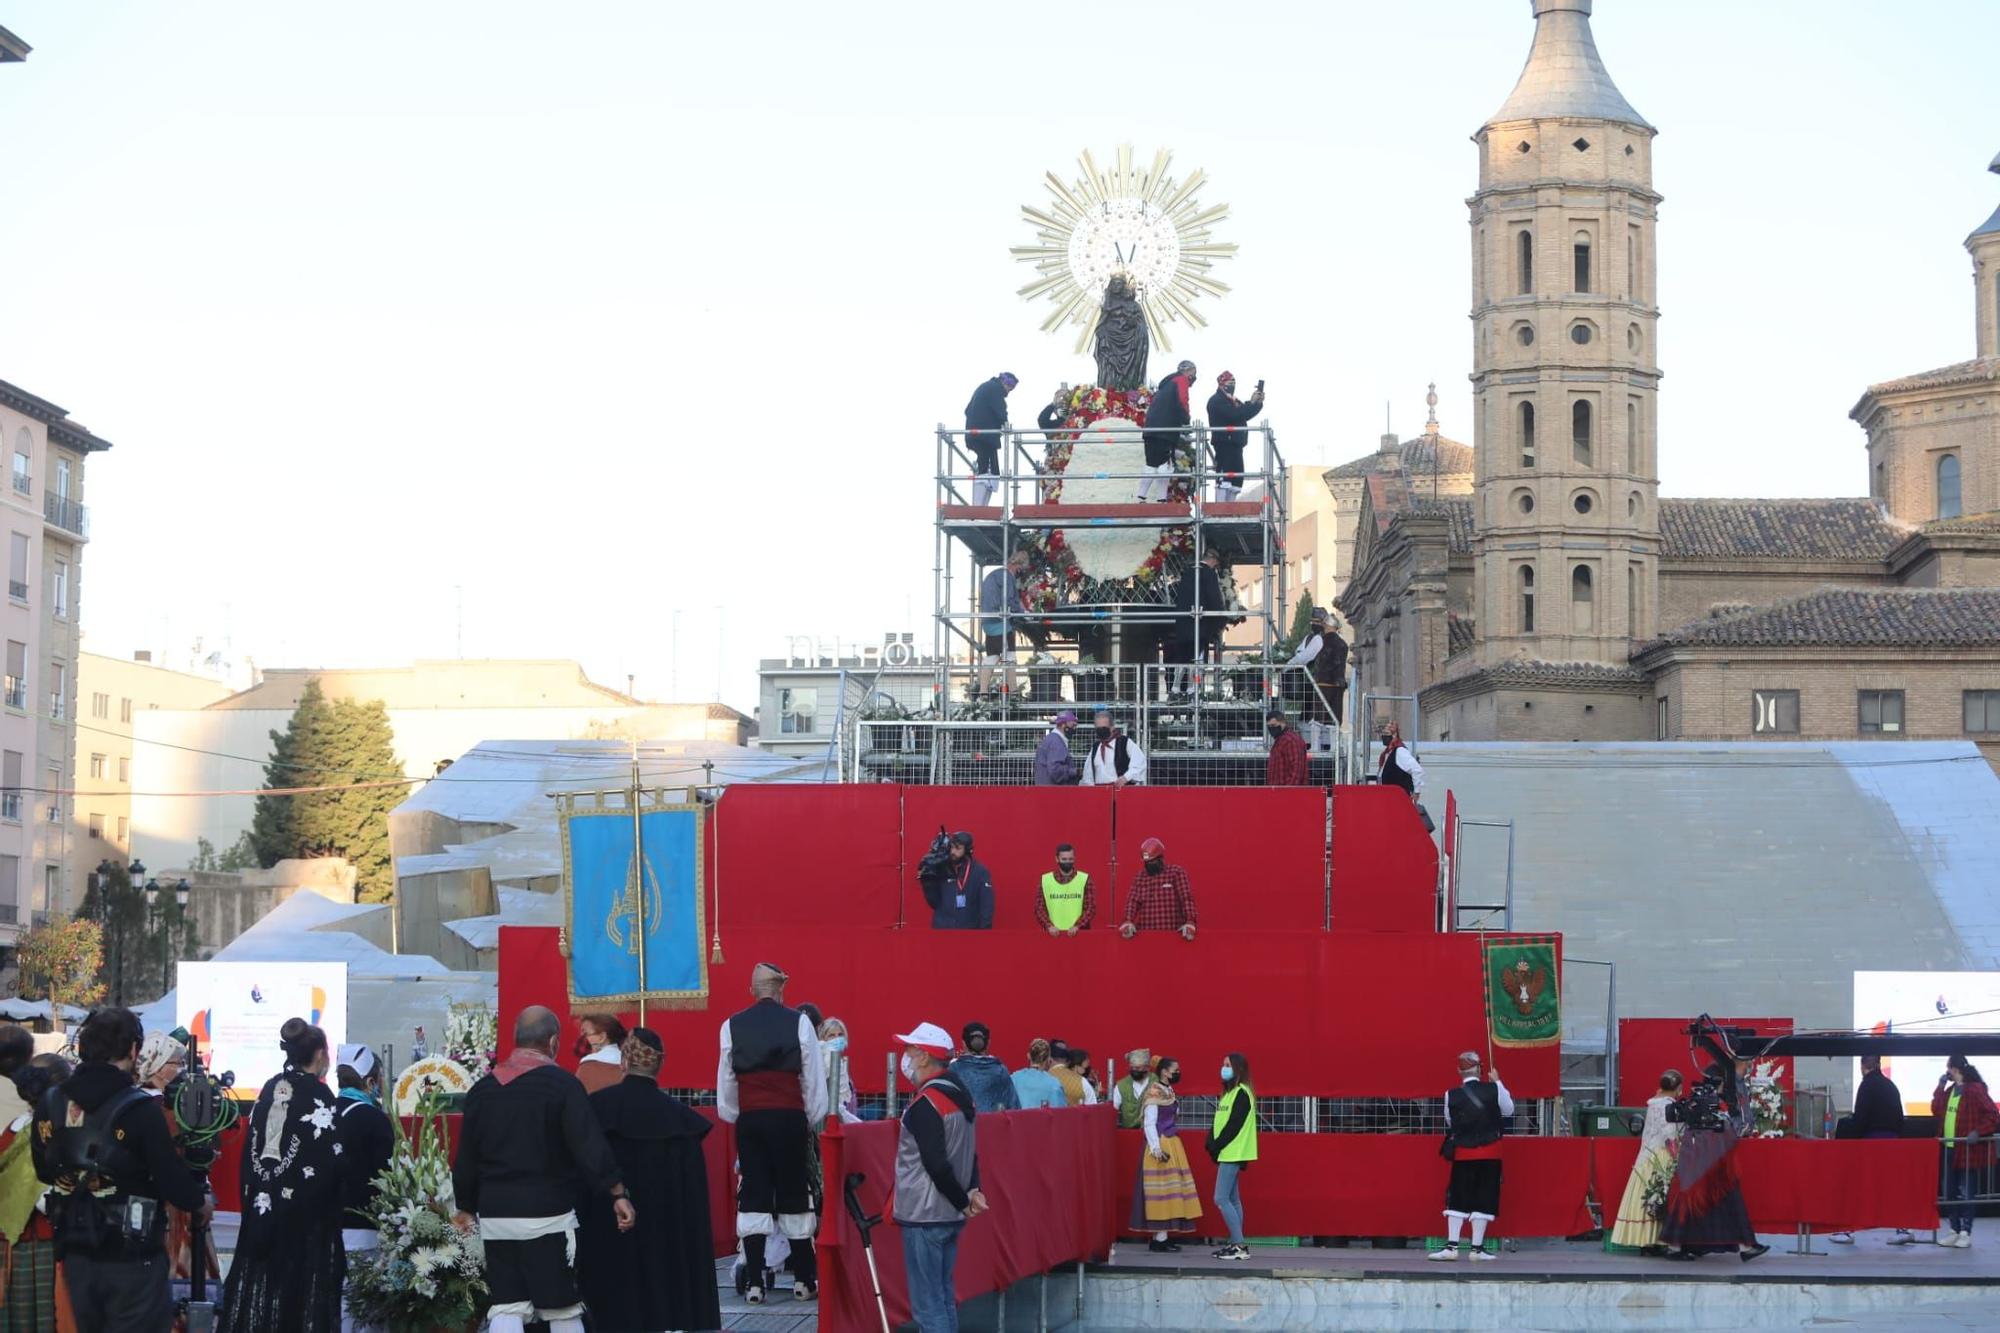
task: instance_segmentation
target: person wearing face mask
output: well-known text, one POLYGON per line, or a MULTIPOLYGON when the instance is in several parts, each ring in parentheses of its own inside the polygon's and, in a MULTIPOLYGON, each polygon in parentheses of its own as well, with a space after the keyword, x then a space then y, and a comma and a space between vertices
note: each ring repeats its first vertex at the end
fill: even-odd
POLYGON ((1154 1078, 1153 1058, 1149 1049, 1139 1048, 1127 1053, 1128 1074, 1116 1082, 1110 1091, 1109 1100, 1117 1112, 1119 1129, 1138 1129, 1143 1115, 1144 1097, 1154 1078))
POLYGON ((1941 1247, 1970 1248, 1975 1204, 1971 1202, 1983 1181, 1991 1177, 1995 1161, 1994 1136, 2000 1133, 2000 1115, 1977 1068, 1962 1053, 1949 1056, 1946 1069, 1933 1093, 1932 1108, 1942 1146, 1944 1198, 1950 1201, 1942 1210, 1951 1230, 1937 1242, 1941 1247))
POLYGON ((936 1024, 925 1022, 893 1039, 904 1047, 898 1069, 916 1091, 903 1113, 895 1166, 894 1217, 901 1234, 911 1313, 922 1333, 958 1333, 958 1314, 954 1275, 959 1239, 966 1222, 988 1209, 987 1200, 979 1188, 975 1105, 971 1094, 945 1066, 951 1047, 949 1035, 936 1024))
POLYGON ((1076 854, 1073 845, 1064 842, 1056 847, 1056 869, 1043 875, 1035 910, 1038 924, 1052 936, 1075 935, 1078 931, 1090 928, 1094 917, 1094 892, 1089 875, 1076 869, 1076 854))
POLYGON ((1267 786, 1311 785, 1310 758, 1303 740, 1295 729, 1290 726, 1282 704, 1275 700, 1271 703, 1267 723, 1271 744, 1267 759, 1267 786))
POLYGON ((1198 920, 1189 876, 1182 867, 1165 863, 1165 846, 1159 838, 1147 838, 1141 844, 1142 872, 1135 878, 1127 899, 1127 910, 1120 931, 1121 937, 1129 940, 1142 931, 1177 931, 1184 940, 1193 942, 1198 920))
POLYGON ((931 928, 935 930, 987 930, 993 926, 994 896, 991 878, 987 868, 973 857, 974 838, 970 832, 961 830, 950 835, 944 859, 935 861, 928 857, 919 866, 920 887, 927 903, 933 910, 931 928))
POLYGON ((1093 743, 1083 762, 1079 783, 1083 786, 1109 786, 1115 789, 1145 783, 1147 774, 1147 758, 1139 745, 1114 726, 1109 710, 1100 708, 1095 714, 1093 743))
POLYGON ((849 1035, 844 1020, 828 1016, 818 1030, 822 1055, 826 1070, 828 1090, 828 1104, 839 1116, 843 1123, 859 1123, 858 1103, 851 1077, 848 1056, 849 1035))
POLYGON ((1217 390, 1207 402, 1208 423, 1211 429, 1211 444, 1217 475, 1217 500, 1225 502, 1236 500, 1242 489, 1247 431, 1243 428, 1264 409, 1265 393, 1260 384, 1247 403, 1236 398, 1236 378, 1227 370, 1218 377, 1217 390))
POLYGON ((513 1026, 513 1049, 467 1092, 452 1175, 458 1229, 470 1233, 476 1221, 484 1247, 491 1299, 489 1333, 518 1333, 538 1317, 554 1333, 583 1333, 582 1302, 574 1261, 578 1201, 609 1194, 616 1227, 629 1231, 637 1222, 619 1167, 579 1080, 555 1062, 562 1025, 553 1010, 531 1005, 520 1012, 513 1026))
POLYGON ((346 1261, 341 1219, 345 1164, 337 1125, 338 1103, 324 1080, 332 1062, 325 1032, 297 1017, 287 1020, 279 1032, 286 1066, 260 1092, 243 1145, 241 1229, 221 1298, 215 1328, 222 1333, 264 1333, 275 1328, 308 1333, 333 1333, 341 1327, 346 1261))
POLYGON ((1075 785, 1080 775, 1079 769, 1071 753, 1069 738, 1074 731, 1078 720, 1074 711, 1066 709, 1056 715, 1049 730, 1039 743, 1033 762, 1032 773, 1033 785, 1075 785))
POLYGON ((1155 1075, 1143 1092, 1141 1124, 1146 1140, 1131 1212, 1130 1227, 1134 1232, 1151 1232, 1149 1252, 1178 1252, 1182 1246, 1169 1238, 1172 1233, 1191 1233, 1202 1214, 1198 1193, 1178 1131, 1178 1100, 1174 1089, 1182 1077, 1177 1059, 1161 1056, 1155 1075))
POLYGON ((1213 1252, 1214 1258, 1240 1261, 1250 1258, 1243 1232, 1243 1210, 1240 1192, 1240 1175, 1258 1159, 1256 1103, 1246 1056, 1232 1051, 1219 1069, 1224 1091, 1217 1104, 1212 1129, 1205 1141, 1205 1149, 1217 1165, 1214 1200, 1229 1230, 1228 1243, 1213 1252))
POLYGON ((984 1022, 970 1022, 963 1027, 961 1036, 965 1053, 952 1060, 948 1068, 973 1097, 976 1109, 982 1114, 1021 1108, 1010 1074, 1002 1061, 988 1053, 990 1030, 984 1022))
POLYGON ((1401 738, 1399 725, 1392 721, 1383 724, 1377 736, 1383 747, 1376 776, 1381 784, 1401 787, 1415 803, 1420 799, 1424 787, 1425 775, 1422 765, 1401 738))

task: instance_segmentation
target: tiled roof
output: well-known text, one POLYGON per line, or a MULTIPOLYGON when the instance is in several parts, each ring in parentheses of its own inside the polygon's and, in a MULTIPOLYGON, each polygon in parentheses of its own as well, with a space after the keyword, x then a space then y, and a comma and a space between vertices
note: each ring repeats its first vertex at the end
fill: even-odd
POLYGON ((1444 519, 1448 525, 1448 548, 1451 554, 1465 554, 1472 550, 1474 530, 1474 516, 1473 501, 1468 497, 1452 497, 1434 500, 1424 499, 1410 502, 1405 512, 1414 517, 1444 519))
POLYGON ((2000 531, 2000 510, 1932 521, 1922 525, 1922 531, 1926 534, 1947 535, 1957 533, 1991 534, 2000 531))
POLYGON ((1530 119, 1594 119, 1620 122, 1651 129, 1615 86, 1596 48, 1590 24, 1590 4, 1576 0, 1536 0, 1537 25, 1534 42, 1525 67, 1506 103, 1487 121, 1487 125, 1530 119))
POLYGON ((1958 589, 1827 589, 1771 606, 1689 623, 1660 637, 1660 644, 1761 647, 1973 647, 2000 646, 2000 588, 1966 588, 1958 589))
POLYGON ((1465 444, 1443 437, 1422 436, 1402 443, 1397 450, 1386 452, 1379 451, 1331 468, 1324 474, 1328 479, 1360 477, 1386 471, 1400 471, 1409 476, 1429 476, 1435 468, 1440 475, 1470 475, 1474 468, 1473 449, 1465 444))
POLYGON ((1450 613, 1447 618, 1448 638, 1447 656, 1453 656, 1472 649, 1476 645, 1477 637, 1476 625, 1473 618, 1450 613))
POLYGON ((1864 498, 1844 499, 1664 499, 1659 503, 1664 557, 1670 559, 1722 559, 1831 561, 1882 561, 1909 532, 1889 517, 1876 501, 1864 498))
POLYGON ((1867 392, 1874 395, 2000 380, 2000 356, 1979 358, 1871 385, 1867 392))

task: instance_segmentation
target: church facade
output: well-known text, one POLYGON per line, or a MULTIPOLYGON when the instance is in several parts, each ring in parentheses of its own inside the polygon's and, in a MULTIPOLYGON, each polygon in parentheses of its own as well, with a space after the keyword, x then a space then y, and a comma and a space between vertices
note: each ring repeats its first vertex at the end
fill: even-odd
POLYGON ((1442 740, 1673 740, 1969 737, 2000 763, 2000 210, 1966 240, 1975 265, 1976 358, 1872 386, 1851 413, 1867 435, 1868 494, 1850 499, 1698 499, 1658 495, 1656 230, 1661 199, 1651 186, 1654 130, 1620 94, 1598 54, 1590 26, 1591 0, 1536 0, 1534 45, 1513 94, 1479 132, 1479 186, 1471 199, 1474 438, 1469 471, 1446 480, 1437 443, 1427 471, 1406 445, 1329 471, 1328 484, 1356 489, 1355 543, 1339 607, 1349 623, 1363 693, 1414 698, 1424 737, 1442 740))

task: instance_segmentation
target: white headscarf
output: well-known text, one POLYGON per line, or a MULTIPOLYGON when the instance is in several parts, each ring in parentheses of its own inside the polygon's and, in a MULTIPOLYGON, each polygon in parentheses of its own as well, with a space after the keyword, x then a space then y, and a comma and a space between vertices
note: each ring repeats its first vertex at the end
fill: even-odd
POLYGON ((166 1066, 173 1064, 185 1065, 187 1058, 187 1047, 168 1033, 154 1032, 145 1038, 135 1065, 135 1073, 139 1083, 147 1083, 166 1066))

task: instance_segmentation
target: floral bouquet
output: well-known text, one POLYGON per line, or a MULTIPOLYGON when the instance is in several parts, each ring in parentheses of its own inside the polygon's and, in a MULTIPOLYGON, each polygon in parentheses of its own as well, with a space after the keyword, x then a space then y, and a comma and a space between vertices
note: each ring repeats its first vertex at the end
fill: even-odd
POLYGON ((498 1029, 495 1011, 483 1003, 454 1004, 450 1005, 441 1054, 464 1067, 475 1082, 489 1073, 496 1057, 498 1029))
POLYGON ((469 1330, 478 1327, 489 1304, 482 1243, 476 1234, 462 1234, 451 1224, 455 1208, 445 1130, 439 1102, 429 1098, 420 1108, 415 1136, 405 1131, 400 1118, 392 1118, 397 1140, 389 1164, 377 1178, 375 1198, 368 1212, 378 1226, 379 1249, 349 1252, 348 1300, 356 1323, 382 1327, 390 1333, 437 1333, 441 1330, 469 1330))
POLYGON ((1646 1217, 1655 1219, 1664 1218, 1668 1196, 1675 1171, 1675 1159, 1671 1151, 1660 1155, 1645 1183, 1642 1198, 1642 1207, 1646 1217))
POLYGON ((1777 1060, 1762 1060, 1755 1063, 1748 1081, 1748 1100, 1754 1116, 1753 1138, 1784 1138, 1789 1130, 1789 1116, 1779 1081, 1784 1072, 1783 1063, 1777 1060))

